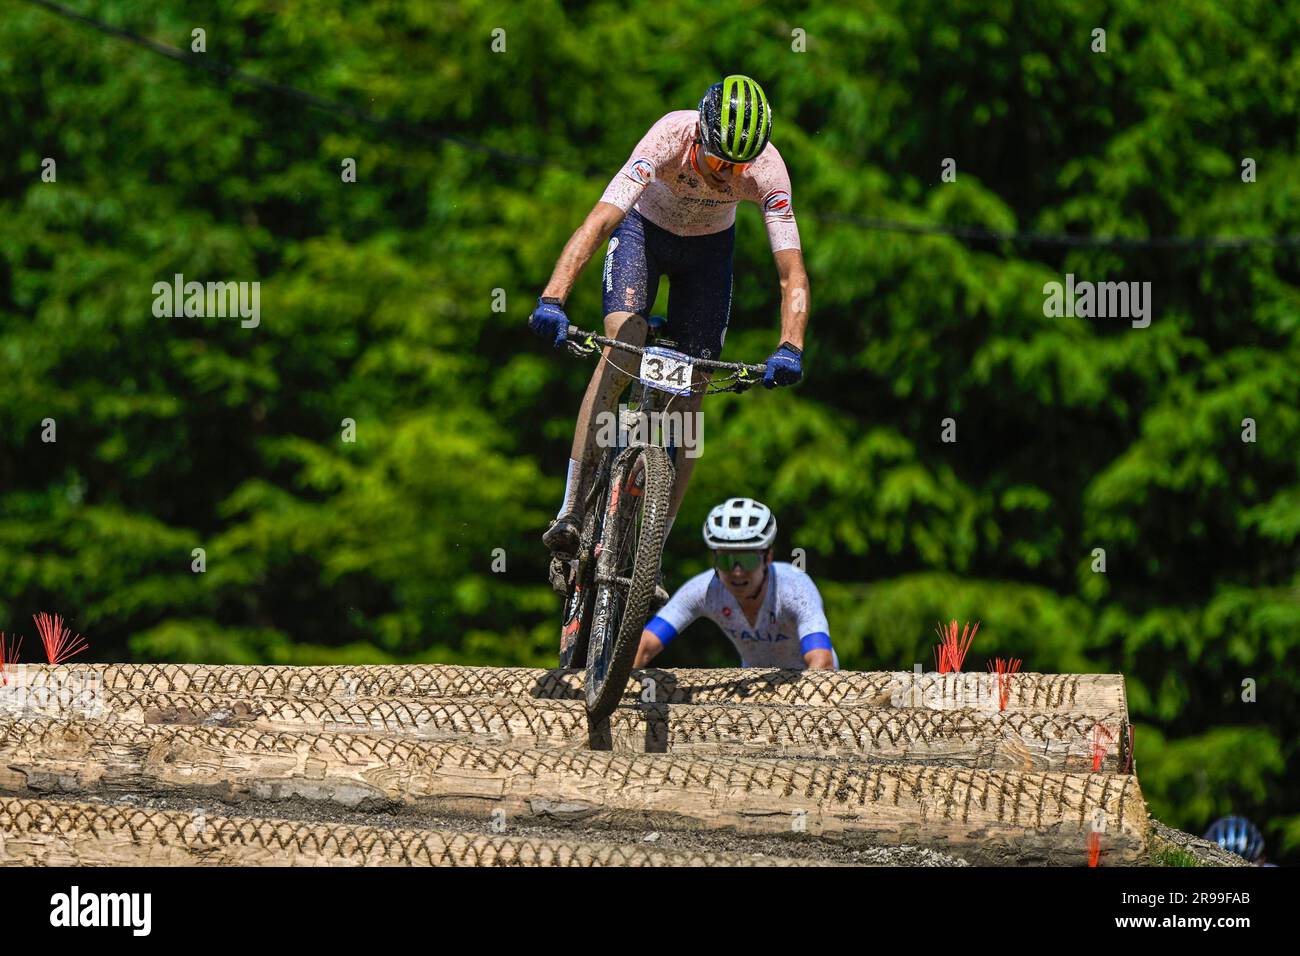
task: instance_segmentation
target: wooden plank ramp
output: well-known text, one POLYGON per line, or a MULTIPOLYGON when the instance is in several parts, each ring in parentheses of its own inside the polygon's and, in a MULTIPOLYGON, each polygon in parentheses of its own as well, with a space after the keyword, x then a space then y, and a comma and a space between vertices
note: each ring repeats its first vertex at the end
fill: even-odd
POLYGON ((645 844, 621 844, 460 832, 456 830, 396 828, 159 810, 88 803, 0 798, 0 866, 481 866, 510 867, 811 866, 808 861, 762 855, 694 850, 672 850, 645 844))
POLYGON ((616 753, 580 750, 515 749, 362 734, 296 734, 209 727, 138 725, 112 720, 0 718, 0 791, 21 795, 131 792, 145 796, 180 793, 221 799, 308 800, 384 809, 421 809, 485 817, 500 809, 510 819, 559 818, 645 827, 725 829, 741 834, 785 833, 796 827, 813 836, 956 851, 974 863, 1080 863, 1098 818, 1105 820, 1112 861, 1135 861, 1145 842, 1146 813, 1134 776, 1109 773, 1028 772, 923 766, 879 761, 616 753))
MULTIPOLYGON (((429 740, 475 742, 507 746, 611 749, 622 752, 724 754, 759 756, 862 757, 996 769, 1057 770, 1122 769, 1123 754, 1118 746, 1097 747, 1099 742, 1127 740, 1126 722, 1118 712, 1094 717, 1075 714, 888 708, 718 704, 626 704, 593 734, 582 701, 469 697, 295 698, 275 696, 159 692, 150 690, 104 690, 98 715, 137 724, 220 726, 278 732, 395 734, 429 740)), ((11 713, 34 716, 76 715, 68 699, 32 697, 23 711, 8 707, 11 713)), ((0 694, 0 712, 7 708, 0 694)))
POLYGON ((1000 687, 994 675, 650 669, 634 673, 622 705, 605 725, 587 725, 580 672, 432 665, 310 667, 94 664, 17 667, 0 691, 0 813, 0 861, 221 863, 352 865, 359 859, 381 863, 552 865, 724 865, 777 836, 796 861, 807 847, 926 848, 971 862, 1002 865, 1132 863, 1142 859, 1149 833, 1147 813, 1128 750, 1128 715, 1121 675, 1018 674, 1000 687), (215 800, 225 805, 254 800, 265 816, 221 816, 230 844, 214 844, 172 805, 215 800), (636 834, 664 831, 725 840, 720 849, 641 847, 636 834), (399 818, 404 837, 386 842, 367 830, 366 814, 399 818), (360 816, 337 832, 315 817, 328 806, 360 816), (157 817, 133 816, 123 800, 152 804, 157 817), (450 819, 480 821, 461 835, 436 822, 450 819), (488 819, 505 823, 506 832, 480 832, 488 819))
MULTIPOLYGON (((72 680, 79 672, 97 676, 105 688, 200 693, 259 694, 307 699, 361 697, 488 697, 583 700, 582 671, 479 667, 456 665, 268 666, 168 664, 95 664, 72 666, 20 665, 16 670, 29 685, 72 680)), ((917 707, 935 709, 1003 710, 995 676, 987 673, 951 674, 897 672, 810 671, 735 669, 634 670, 625 699, 629 702, 785 704, 815 706, 917 707)), ((1025 673, 1011 677, 1005 709, 1046 713, 1127 714, 1123 676, 1106 674, 1060 675, 1025 673)))

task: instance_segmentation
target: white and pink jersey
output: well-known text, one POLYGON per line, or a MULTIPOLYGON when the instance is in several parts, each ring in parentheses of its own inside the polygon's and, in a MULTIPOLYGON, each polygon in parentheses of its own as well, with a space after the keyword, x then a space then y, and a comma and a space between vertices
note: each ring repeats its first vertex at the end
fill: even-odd
POLYGON ((773 252, 800 248, 800 239, 792 205, 790 180, 786 166, 774 144, 769 143, 749 167, 717 188, 692 165, 692 148, 697 138, 698 113, 694 110, 680 110, 667 113, 650 128, 602 194, 601 201, 615 205, 625 212, 634 207, 644 218, 671 233, 682 236, 709 235, 726 229, 734 223, 737 202, 750 200, 761 207, 773 252))

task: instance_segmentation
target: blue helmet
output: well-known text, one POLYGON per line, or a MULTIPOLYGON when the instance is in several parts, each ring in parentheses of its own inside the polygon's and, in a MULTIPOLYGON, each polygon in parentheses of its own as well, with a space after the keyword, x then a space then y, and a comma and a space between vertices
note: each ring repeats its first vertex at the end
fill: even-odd
POLYGON ((1248 819, 1234 814, 1216 820, 1205 833, 1205 839, 1218 843, 1222 848, 1238 855, 1253 863, 1258 861, 1264 851, 1264 839, 1259 829, 1248 819))

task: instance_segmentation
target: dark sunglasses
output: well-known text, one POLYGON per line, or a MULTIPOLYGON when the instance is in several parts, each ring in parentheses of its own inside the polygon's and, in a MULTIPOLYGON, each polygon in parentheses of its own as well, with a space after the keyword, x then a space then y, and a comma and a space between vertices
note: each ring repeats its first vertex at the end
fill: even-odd
POLYGON ((766 551, 715 551, 715 562, 718 569, 724 572, 729 572, 738 566, 742 571, 751 572, 757 570, 763 565, 766 551))

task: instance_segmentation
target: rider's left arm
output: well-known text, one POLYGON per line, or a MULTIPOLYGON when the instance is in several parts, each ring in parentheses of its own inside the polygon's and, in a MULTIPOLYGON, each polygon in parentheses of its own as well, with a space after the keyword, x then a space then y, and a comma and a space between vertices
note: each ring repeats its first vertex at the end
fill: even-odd
POLYGON ((665 646, 662 640, 652 630, 646 629, 642 633, 637 653, 633 665, 635 669, 640 669, 645 667, 659 654, 663 651, 665 646))
POLYGON ((796 598, 794 604, 798 611, 798 632, 800 636, 800 651, 808 669, 836 670, 836 661, 830 634, 830 628, 820 593, 806 572, 800 572, 798 576, 789 580, 788 585, 793 587, 796 598))
POLYGON ((797 248, 775 250, 774 255, 782 293, 781 314, 781 343, 788 342, 802 351, 804 347, 804 337, 809 315, 810 301, 809 279, 805 269, 801 250, 797 248))

